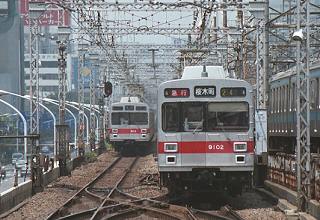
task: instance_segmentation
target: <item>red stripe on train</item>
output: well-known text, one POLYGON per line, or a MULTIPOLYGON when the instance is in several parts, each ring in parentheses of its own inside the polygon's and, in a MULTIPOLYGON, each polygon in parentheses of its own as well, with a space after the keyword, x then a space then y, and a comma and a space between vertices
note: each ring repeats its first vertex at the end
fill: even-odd
MULTIPOLYGON (((238 141, 211 141, 205 142, 207 141, 186 142, 171 142, 167 141, 169 142, 158 142, 158 153, 169 153, 164 151, 164 144, 167 143, 177 143, 178 145, 178 153, 234 153, 234 149, 233 144, 236 142, 240 142, 238 141)), ((254 152, 254 142, 252 141, 241 141, 247 143, 247 151, 243 152, 244 153, 250 153, 254 152)), ((238 152, 236 153, 240 153, 242 152, 238 152)))
POLYGON ((141 128, 143 129, 135 128, 119 128, 117 129, 108 129, 109 133, 122 134, 140 134, 143 132, 140 130, 146 129, 146 132, 143 133, 150 133, 150 129, 148 128, 141 128), (112 130, 117 130, 117 132, 112 132, 112 130))

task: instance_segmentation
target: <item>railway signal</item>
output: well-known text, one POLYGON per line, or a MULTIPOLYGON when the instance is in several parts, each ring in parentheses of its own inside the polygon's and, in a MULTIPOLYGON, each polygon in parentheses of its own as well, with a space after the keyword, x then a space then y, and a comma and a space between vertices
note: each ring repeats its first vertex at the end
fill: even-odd
POLYGON ((104 94, 107 98, 108 97, 112 94, 112 83, 108 81, 109 82, 105 82, 104 85, 104 94))

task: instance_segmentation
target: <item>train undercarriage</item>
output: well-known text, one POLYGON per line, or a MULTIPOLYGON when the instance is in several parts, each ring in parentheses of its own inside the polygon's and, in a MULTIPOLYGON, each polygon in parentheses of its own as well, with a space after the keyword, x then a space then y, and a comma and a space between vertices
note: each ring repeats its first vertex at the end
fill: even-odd
POLYGON ((171 195, 194 194, 201 192, 205 193, 220 192, 224 191, 225 192, 232 196, 240 195, 244 189, 248 189, 252 188, 252 178, 253 180, 252 172, 245 171, 241 172, 238 171, 234 172, 223 172, 218 170, 212 169, 193 169, 193 172, 160 172, 160 177, 161 185, 167 187, 171 195))
POLYGON ((112 144, 116 152, 118 152, 123 155, 144 155, 149 153, 153 153, 155 150, 155 143, 152 141, 145 141, 141 142, 133 140, 125 140, 127 141, 116 142, 112 142, 112 144))

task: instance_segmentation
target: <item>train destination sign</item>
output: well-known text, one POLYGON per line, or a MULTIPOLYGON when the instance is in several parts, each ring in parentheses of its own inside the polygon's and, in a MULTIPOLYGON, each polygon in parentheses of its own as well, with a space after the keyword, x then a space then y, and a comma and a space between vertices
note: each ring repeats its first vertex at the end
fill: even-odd
POLYGON ((197 97, 215 97, 216 95, 216 87, 214 86, 195 86, 194 89, 194 96, 197 97))
POLYGON ((242 87, 224 87, 226 88, 221 88, 220 93, 221 97, 245 97, 246 95, 246 89, 242 87))
POLYGON ((164 91, 164 96, 168 98, 181 97, 188 97, 190 96, 190 92, 188 88, 166 88, 164 91))

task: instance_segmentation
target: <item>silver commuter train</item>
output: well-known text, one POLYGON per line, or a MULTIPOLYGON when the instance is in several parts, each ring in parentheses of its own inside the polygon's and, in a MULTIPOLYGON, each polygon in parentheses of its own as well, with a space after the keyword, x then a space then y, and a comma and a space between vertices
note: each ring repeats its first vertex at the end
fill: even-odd
POLYGON ((110 112, 109 123, 109 138, 110 142, 114 145, 117 151, 124 150, 125 147, 142 146, 149 147, 154 135, 154 115, 147 104, 143 102, 142 103, 138 97, 122 97, 120 101, 112 104, 110 112))
POLYGON ((253 90, 251 85, 243 80, 228 78, 227 74, 222 67, 214 66, 196 66, 185 68, 182 78, 162 83, 158 90, 158 117, 157 139, 158 163, 161 185, 167 186, 172 193, 186 190, 190 192, 207 189, 214 190, 228 189, 229 193, 236 195, 241 193, 243 186, 252 184, 252 174, 254 167, 254 139, 253 132, 254 128, 253 115, 254 110, 252 94, 253 90))

